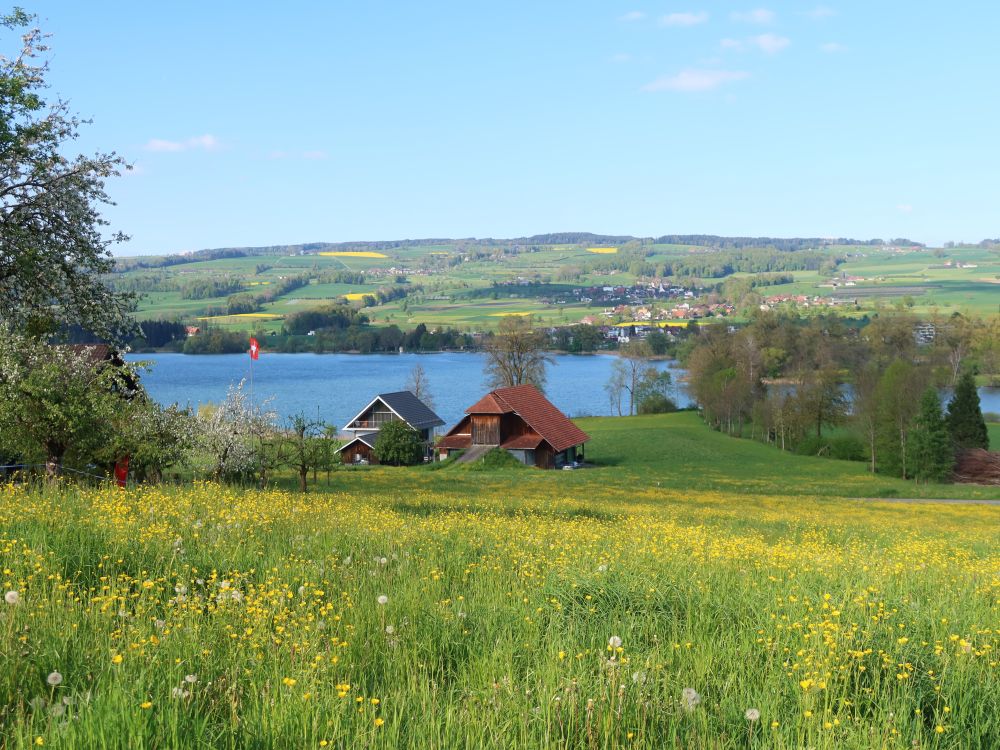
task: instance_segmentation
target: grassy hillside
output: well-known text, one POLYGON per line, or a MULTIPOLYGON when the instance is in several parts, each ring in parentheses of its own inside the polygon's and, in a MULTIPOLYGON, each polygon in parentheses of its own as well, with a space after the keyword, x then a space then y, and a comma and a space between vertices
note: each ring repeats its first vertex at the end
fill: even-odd
MULTIPOLYGON (((518 288, 501 287, 494 296, 469 297, 470 291, 491 290, 494 283, 528 281, 575 287, 633 285, 644 268, 663 268, 665 263, 692 259, 711 266, 712 257, 725 259, 730 250, 710 246, 650 244, 626 257, 614 245, 597 254, 586 244, 549 244, 497 241, 496 246, 445 240, 435 244, 398 242, 353 255, 351 250, 298 251, 292 248, 267 254, 213 259, 184 258, 184 263, 158 268, 137 267, 126 259, 115 281, 124 284, 153 279, 154 286, 140 304, 139 318, 181 318, 190 322, 212 309, 225 305, 226 297, 195 300, 183 299, 177 290, 184 285, 203 280, 239 280, 247 291, 259 291, 288 275, 309 275, 312 285, 290 292, 264 305, 262 312, 282 316, 337 300, 346 294, 373 291, 381 285, 395 285, 398 273, 406 276, 412 296, 405 301, 395 301, 367 310, 376 323, 411 327, 419 323, 468 327, 477 330, 492 329, 502 314, 531 312, 552 325, 571 324, 604 308, 589 306, 578 298, 555 301, 545 289, 524 297, 518 288), (329 273, 344 271, 367 272, 366 284, 354 287, 321 282, 329 273), (629 258, 616 269, 594 267, 596 260, 629 258)), ((997 314, 995 298, 1000 277, 1000 252, 974 247, 936 251, 926 250, 860 246, 824 246, 822 253, 843 259, 836 275, 859 278, 851 287, 830 288, 830 271, 802 270, 789 272, 793 282, 760 289, 762 296, 803 294, 858 299, 860 311, 849 305, 836 308, 848 315, 898 307, 918 313, 959 312, 982 316, 997 314)), ((220 322, 220 326, 247 329, 259 324, 268 330, 280 329, 280 320, 254 323, 244 320, 220 322)), ((703 279, 699 284, 723 283, 723 277, 703 279)), ((692 277, 676 277, 674 281, 692 283, 692 277)))

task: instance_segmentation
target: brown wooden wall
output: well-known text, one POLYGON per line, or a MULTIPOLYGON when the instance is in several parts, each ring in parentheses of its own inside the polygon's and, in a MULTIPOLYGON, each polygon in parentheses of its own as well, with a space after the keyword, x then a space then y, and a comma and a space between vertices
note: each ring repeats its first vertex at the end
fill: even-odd
POLYGON ((475 445, 497 445, 501 442, 500 435, 500 415, 480 415, 475 414, 471 416, 471 428, 472 442, 475 445))
POLYGON ((554 454, 547 444, 542 444, 535 451, 535 464, 537 468, 548 469, 553 468, 554 462, 554 454))
POLYGON ((352 445, 341 452, 342 460, 343 464, 355 464, 356 456, 360 456, 371 464, 377 464, 378 462, 371 448, 364 444, 359 442, 352 445))

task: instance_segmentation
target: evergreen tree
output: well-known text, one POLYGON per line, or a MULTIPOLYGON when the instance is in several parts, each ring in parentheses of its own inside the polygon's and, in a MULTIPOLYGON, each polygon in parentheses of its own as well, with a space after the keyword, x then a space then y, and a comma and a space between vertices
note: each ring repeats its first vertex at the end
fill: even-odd
POLYGON ((954 464, 954 454, 947 426, 942 412, 939 398, 935 389, 931 386, 923 394, 910 436, 913 473, 915 479, 919 481, 944 482, 950 477, 954 464))
POLYGON ((960 376, 952 398, 948 405, 947 424, 955 450, 975 448, 989 449, 988 433, 981 409, 980 400, 972 373, 967 370, 960 376))

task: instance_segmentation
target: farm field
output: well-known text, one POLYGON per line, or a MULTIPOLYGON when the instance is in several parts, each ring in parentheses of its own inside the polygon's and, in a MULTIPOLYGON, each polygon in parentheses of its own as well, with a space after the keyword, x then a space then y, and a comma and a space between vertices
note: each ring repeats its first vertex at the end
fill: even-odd
POLYGON ((866 476, 862 465, 796 457, 710 432, 687 414, 580 421, 593 438, 586 451, 597 467, 573 472, 370 467, 336 472, 308 495, 201 484, 133 490, 0 488, 0 561, 7 600, 0 602, 0 708, 7 747, 410 747, 835 748, 988 747, 1000 731, 1000 507, 860 502, 847 498, 872 495, 997 496, 994 490, 931 486, 866 476))
MULTIPOLYGON (((512 247, 468 247, 459 241, 430 245, 399 244, 378 250, 334 250, 303 254, 266 255, 197 261, 155 270, 138 268, 117 276, 122 282, 154 276, 163 287, 203 280, 239 280, 247 291, 263 290, 285 276, 307 274, 313 283, 288 292, 263 305, 261 311, 283 316, 396 283, 395 275, 404 275, 411 296, 365 310, 374 323, 411 328, 419 323, 479 330, 495 328, 499 313, 532 313, 547 325, 566 325, 603 310, 575 301, 547 301, 543 292, 530 296, 510 296, 518 290, 500 286, 495 297, 469 297, 469 292, 516 280, 543 280, 572 287, 633 285, 637 279, 635 264, 597 272, 588 265, 596 260, 619 258, 618 247, 598 245, 540 245, 528 251, 504 252, 512 247), (339 271, 366 272, 366 283, 358 285, 323 282, 323 275, 339 271)), ((836 275, 858 279, 849 287, 820 286, 831 279, 830 272, 792 271, 793 282, 762 288, 761 295, 833 296, 859 302, 836 308, 843 314, 859 315, 898 308, 921 314, 958 312, 978 316, 997 315, 997 298, 1000 281, 1000 254, 977 246, 935 251, 928 249, 898 250, 865 246, 828 246, 823 252, 843 258, 836 275)), ((198 300, 182 299, 178 290, 150 291, 140 303, 139 318, 194 318, 226 304, 226 296, 198 300)), ((653 265, 693 257, 709 258, 724 251, 708 247, 652 244, 641 259, 653 265)), ((743 272, 702 281, 706 284, 722 283, 727 278, 752 275, 743 272)), ((225 327, 254 328, 246 320, 225 327)), ((280 321, 267 324, 264 330, 280 330, 280 321)))

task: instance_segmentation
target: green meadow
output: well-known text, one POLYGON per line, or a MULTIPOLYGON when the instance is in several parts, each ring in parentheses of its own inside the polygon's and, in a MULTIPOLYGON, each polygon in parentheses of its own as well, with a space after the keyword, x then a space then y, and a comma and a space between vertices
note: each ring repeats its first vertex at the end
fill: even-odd
POLYGON ((200 483, 134 489, 0 486, 0 560, 5 598, 0 604, 0 717, 5 747, 366 748, 988 748, 1000 733, 1000 507, 890 503, 848 499, 878 494, 989 495, 986 489, 926 487, 866 476, 862 467, 799 457, 710 432, 687 413, 658 417, 583 420, 594 468, 550 473, 532 469, 479 471, 465 466, 342 469, 304 495, 279 487, 262 490, 200 483))

